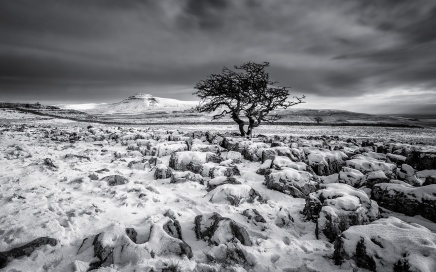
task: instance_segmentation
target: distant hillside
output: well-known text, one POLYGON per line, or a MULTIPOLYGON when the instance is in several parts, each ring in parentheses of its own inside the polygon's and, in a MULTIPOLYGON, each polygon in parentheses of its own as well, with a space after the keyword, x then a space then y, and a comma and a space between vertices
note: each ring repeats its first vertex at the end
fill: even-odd
POLYGON ((72 109, 84 111, 93 114, 138 114, 150 112, 165 111, 165 112, 179 110, 186 110, 192 108, 199 103, 195 101, 182 101, 174 99, 155 97, 149 94, 136 94, 118 102, 114 103, 88 104, 59 105, 60 108, 67 109, 72 109))
MULTIPOLYGON (((111 124, 141 124, 145 125, 160 124, 203 124, 207 123, 219 125, 226 124, 234 124, 230 118, 224 118, 218 121, 212 121, 212 114, 207 114, 195 112, 192 108, 199 102, 193 101, 182 101, 174 99, 154 97, 147 94, 138 94, 116 103, 75 104, 71 105, 46 106, 38 104, 10 103, 0 103, 0 107, 7 108, 14 108, 20 111, 28 112, 40 115, 63 118, 79 121, 89 122, 88 121, 111 124)), ((388 127, 419 126, 436 126, 436 122, 431 122, 431 119, 422 120, 415 118, 409 118, 401 116, 374 115, 341 110, 289 108, 289 109, 276 110, 273 114, 277 114, 282 118, 272 124, 285 125, 322 125, 345 126, 384 126, 388 127)))

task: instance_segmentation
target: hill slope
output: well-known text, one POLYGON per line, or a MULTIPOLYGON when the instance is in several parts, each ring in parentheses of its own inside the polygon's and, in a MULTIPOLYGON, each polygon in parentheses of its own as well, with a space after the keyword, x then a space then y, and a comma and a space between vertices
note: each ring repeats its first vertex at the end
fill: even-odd
POLYGON ((59 105, 60 108, 67 109, 72 109, 84 111, 93 114, 115 114, 119 113, 126 114, 136 114, 150 112, 163 111, 186 110, 195 106, 199 102, 193 101, 182 101, 174 99, 155 97, 149 94, 135 94, 120 102, 112 103, 90 104, 59 105))

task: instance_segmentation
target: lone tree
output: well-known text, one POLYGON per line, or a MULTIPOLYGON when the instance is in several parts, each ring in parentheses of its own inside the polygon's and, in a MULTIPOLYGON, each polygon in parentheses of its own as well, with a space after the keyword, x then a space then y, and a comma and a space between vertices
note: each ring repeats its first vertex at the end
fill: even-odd
POLYGON ((323 121, 322 117, 318 116, 317 116, 313 119, 318 123, 316 124, 321 124, 319 123, 323 121))
POLYGON ((198 91, 194 93, 201 99, 199 105, 195 108, 199 112, 214 112, 218 114, 213 115, 213 120, 229 117, 238 124, 241 136, 251 136, 254 127, 258 127, 263 121, 268 122, 272 122, 281 118, 276 114, 270 114, 273 110, 280 109, 284 109, 304 102, 305 96, 299 97, 294 97, 293 101, 288 100, 290 87, 281 87, 275 86, 278 82, 271 81, 267 72, 264 69, 270 65, 267 61, 260 64, 252 62, 248 62, 240 66, 235 66, 236 72, 224 67, 221 74, 212 74, 208 76, 206 80, 202 80, 194 86, 198 91), (248 126, 246 131, 244 127, 247 123, 248 118, 248 126))

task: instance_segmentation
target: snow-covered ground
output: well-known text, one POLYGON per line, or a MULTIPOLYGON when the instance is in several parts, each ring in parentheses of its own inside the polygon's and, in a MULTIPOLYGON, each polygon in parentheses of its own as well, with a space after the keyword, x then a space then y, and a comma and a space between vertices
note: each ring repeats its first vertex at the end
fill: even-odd
MULTIPOLYGON (((88 128, 82 125, 54 123, 50 120, 23 126, 17 124, 3 126, 0 133, 0 263, 3 253, 26 244, 39 237, 55 238, 56 243, 39 247, 25 256, 7 259, 5 271, 86 271, 93 267, 100 271, 160 271, 171 268, 177 271, 364 271, 351 259, 335 265, 335 245, 318 232, 317 223, 308 219, 308 199, 297 197, 279 187, 269 187, 264 183, 268 176, 256 173, 261 165, 268 165, 268 159, 264 146, 268 149, 271 144, 237 140, 238 146, 248 153, 241 160, 239 152, 229 153, 216 144, 224 145, 220 136, 210 140, 199 131, 198 137, 179 128, 180 132, 140 127, 122 128, 97 125, 88 128), (200 176, 177 180, 169 178, 156 179, 158 172, 166 176, 168 166, 173 166, 172 173, 183 173, 183 167, 196 171, 186 160, 202 163, 200 176), (213 224, 211 213, 217 213, 226 219, 219 222, 213 236, 198 237, 199 216, 206 218, 202 228, 213 224), (174 157, 178 150, 198 150, 193 153, 184 153, 180 162, 174 157), (228 169, 237 169, 232 174, 228 174, 228 169), (125 177, 113 179, 112 174, 125 177), (225 176, 232 176, 235 180, 229 180, 225 176), (185 244, 193 251, 191 255, 185 244)), ((300 172, 291 168, 312 166, 315 172, 329 175, 337 169, 324 165, 336 161, 339 165, 350 156, 352 143, 332 141, 332 145, 347 147, 340 156, 327 150, 320 151, 324 141, 302 139, 289 142, 277 138, 274 142, 282 141, 284 145, 273 150, 299 163, 286 163, 284 157, 269 162, 271 177, 280 176, 273 173, 300 172), (306 154, 311 158, 316 155, 324 157, 316 160, 305 159, 306 154)), ((328 203, 335 203, 335 209, 359 210, 359 215, 369 202, 366 189, 359 190, 343 184, 347 188, 338 199, 333 199, 337 193, 330 190, 328 203)), ((436 223, 419 216, 411 217, 384 209, 381 217, 395 216, 406 222, 421 224, 419 237, 436 229, 436 223)), ((292 179, 304 173, 305 178, 310 178, 310 184, 322 183, 315 174, 301 171, 299 175, 292 175, 292 179)), ((436 271, 434 254, 421 261, 429 264, 427 272, 436 271)), ((289 188, 299 188, 305 196, 304 181, 292 180, 289 188)), ((436 239, 428 245, 428 252, 435 252, 436 239)), ((338 182, 338 174, 332 174, 328 183, 338 182)), ((392 271, 391 263, 385 265, 387 270, 380 270, 379 263, 376 271, 392 271)), ((354 145, 353 152, 369 152, 354 145)), ((356 235, 351 228, 347 237, 356 235)), ((434 173, 422 172, 425 177, 434 173)), ((346 251, 352 242, 346 242, 346 251)), ((374 213, 374 205, 370 213, 372 218, 374 213)))

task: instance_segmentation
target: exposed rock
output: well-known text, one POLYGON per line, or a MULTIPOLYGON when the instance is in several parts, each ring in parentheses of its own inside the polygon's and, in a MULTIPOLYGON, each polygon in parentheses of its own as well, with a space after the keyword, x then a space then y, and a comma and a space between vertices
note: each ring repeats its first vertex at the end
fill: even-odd
POLYGON ((405 181, 405 182, 414 186, 421 186, 424 182, 424 180, 419 179, 416 174, 416 172, 411 166, 406 164, 402 164, 401 167, 402 168, 397 169, 397 175, 398 179, 405 181))
POLYGON ((91 180, 98 180, 99 178, 99 177, 96 173, 92 173, 88 175, 88 178, 91 180))
POLYGON ((189 245, 183 241, 179 221, 166 217, 154 223, 150 220, 145 221, 145 225, 142 229, 148 229, 148 236, 139 243, 138 232, 133 228, 125 228, 118 224, 113 224, 97 235, 84 239, 78 251, 78 255, 92 247, 94 255, 94 260, 90 265, 89 270, 92 270, 113 265, 124 264, 128 262, 133 264, 141 262, 145 259, 150 259, 156 256, 181 256, 185 255, 189 258, 193 257, 192 251, 189 245))
POLYGON ((220 214, 216 213, 207 214, 199 215, 195 217, 195 231, 197 239, 203 239, 214 245, 225 244, 232 242, 238 242, 246 246, 253 246, 248 233, 244 227, 233 220, 229 218, 222 217, 220 214))
POLYGON ((215 178, 214 178, 207 182, 207 191, 211 191, 215 189, 217 187, 224 184, 242 184, 237 179, 233 177, 220 176, 215 178))
POLYGON ((424 227, 417 224, 409 224, 394 217, 390 217, 386 219, 380 219, 367 225, 357 226, 353 226, 342 233, 335 243, 335 250, 334 257, 336 264, 340 264, 349 260, 353 260, 359 267, 367 269, 371 271, 416 271, 429 272, 433 271, 436 266, 436 246, 434 242, 436 239, 436 235, 424 227))
POLYGON ((211 169, 209 173, 209 177, 214 178, 221 176, 231 177, 235 175, 240 175, 240 172, 237 166, 235 165, 231 166, 227 166, 229 167, 223 166, 216 166, 211 169))
POLYGON ((217 187, 211 191, 207 194, 207 198, 209 198, 209 201, 213 203, 218 203, 229 204, 234 206, 238 206, 245 202, 252 203, 256 200, 261 201, 263 200, 261 195, 256 191, 247 185, 239 184, 224 184, 217 187))
POLYGON ((389 153, 385 155, 388 163, 392 163, 398 165, 396 166, 400 166, 405 163, 406 159, 406 157, 401 155, 393 154, 389 153))
POLYGON ((420 215, 436 223, 436 186, 435 184, 419 187, 413 187, 407 184, 391 183, 381 183, 374 186, 371 192, 371 198, 378 202, 379 205, 390 210, 411 216, 420 215))
POLYGON ((53 163, 53 161, 49 158, 45 158, 43 164, 53 169, 57 169, 59 167, 53 163))
POLYGON ((175 152, 188 150, 188 145, 183 141, 179 141, 175 142, 172 141, 168 142, 164 142, 158 143, 151 148, 151 154, 152 156, 161 157, 169 155, 175 152))
POLYGON ((267 144, 262 142, 244 141, 238 143, 238 149, 246 160, 257 162, 257 161, 261 161, 262 157, 263 149, 271 147, 267 144))
POLYGON ((202 184, 204 183, 204 180, 202 176, 189 171, 186 171, 182 172, 172 172, 171 179, 170 183, 179 183, 189 181, 193 181, 202 184))
POLYGON ((242 214, 248 218, 250 220, 254 220, 255 222, 262 223, 266 223, 266 221, 262 215, 255 209, 245 209, 242 214))
POLYGON ((113 186, 122 185, 128 183, 129 181, 128 179, 122 176, 118 175, 111 175, 102 178, 101 181, 106 181, 109 186, 113 186))
POLYGON ((397 166, 394 164, 388 163, 374 159, 370 157, 366 157, 361 155, 355 155, 351 160, 347 160, 346 162, 346 166, 350 168, 352 168, 358 170, 364 174, 375 171, 379 171, 380 170, 384 172, 387 177, 391 179, 395 179, 396 177, 396 173, 395 173, 397 166))
POLYGON ((148 162, 149 161, 144 159, 139 161, 134 160, 129 162, 128 164, 128 168, 133 169, 142 170, 146 170, 144 169, 150 168, 150 166, 148 162))
POLYGON ((241 163, 242 161, 242 154, 240 152, 234 151, 227 151, 229 152, 222 153, 221 156, 224 159, 222 160, 227 160, 231 159, 233 163, 241 163))
POLYGON ((294 220, 290 213, 287 209, 281 208, 280 209, 278 213, 276 218, 275 223, 277 226, 282 228, 287 226, 291 224, 294 220))
POLYGON ((269 148, 262 151, 262 162, 264 162, 268 160, 272 160, 271 161, 275 159, 275 157, 279 154, 277 154, 276 150, 272 149, 273 148, 269 148))
POLYGON ((372 188, 375 184, 382 183, 390 182, 388 181, 390 180, 382 170, 377 170, 379 171, 373 171, 366 174, 366 181, 365 186, 369 188, 372 188))
POLYGON ((191 148, 190 149, 191 151, 210 152, 218 154, 223 150, 224 150, 221 146, 214 144, 210 145, 212 144, 197 143, 193 143, 191 148))
POLYGON ((323 233, 330 242, 334 241, 339 234, 343 231, 354 225, 360 225, 367 224, 377 219, 379 215, 378 206, 376 202, 369 199, 368 195, 363 191, 354 188, 345 184, 335 183, 329 184, 321 185, 322 189, 309 195, 306 199, 306 204, 303 213, 306 219, 316 222, 317 226, 316 235, 323 233))
POLYGON ((356 188, 358 188, 365 185, 366 180, 366 176, 358 170, 347 167, 343 167, 339 173, 338 179, 339 183, 343 183, 347 184, 356 188))
POLYGON ((86 160, 91 161, 90 157, 86 156, 71 154, 66 154, 65 157, 65 159, 72 159, 76 158, 80 160, 86 160))
POLYGON ((272 166, 272 160, 269 159, 264 161, 256 172, 257 174, 261 175, 265 175, 270 173, 271 172, 270 170, 272 166))
POLYGON ((409 157, 407 158, 406 163, 407 164, 411 165, 414 169, 421 170, 432 169, 436 169, 436 150, 432 149, 426 149, 422 150, 418 150, 412 151, 409 157))
POLYGON ((276 156, 272 162, 272 163, 271 167, 274 169, 279 170, 287 168, 291 168, 302 171, 305 171, 307 166, 304 162, 295 162, 293 161, 289 158, 285 156, 276 156))
POLYGON ((154 174, 154 178, 157 180, 158 179, 164 179, 171 178, 172 174, 172 170, 164 164, 158 164, 157 166, 156 164, 156 169, 154 174))
POLYGON ((421 185, 424 186, 430 185, 432 184, 436 184, 436 177, 434 176, 428 176, 427 178, 426 176, 425 182, 421 185))
POLYGON ((270 173, 265 176, 265 185, 270 189, 276 190, 296 197, 306 197, 310 193, 316 191, 318 184, 310 173, 296 170, 291 168, 289 168, 279 171, 274 170, 270 173))
POLYGON ((106 168, 102 168, 104 169, 96 170, 95 172, 100 174, 106 172, 110 172, 110 170, 106 168))
POLYGON ((248 253, 244 247, 237 243, 229 243, 227 244, 222 244, 212 247, 206 254, 205 252, 207 258, 209 262, 214 263, 219 263, 225 266, 239 265, 246 266, 254 266, 256 262, 255 258, 252 254, 248 253))
POLYGON ((338 173, 345 164, 344 160, 348 158, 346 154, 340 151, 332 151, 324 149, 312 148, 305 148, 304 150, 307 155, 308 164, 313 170, 317 175, 326 176, 336 173, 338 173))
POLYGON ((173 168, 175 170, 179 170, 184 171, 189 170, 195 173, 192 169, 188 169, 188 165, 201 165, 207 162, 217 162, 217 163, 221 162, 221 158, 218 155, 211 152, 186 151, 182 151, 180 152, 176 152, 171 155, 169 163, 169 167, 173 168))
POLYGON ((45 245, 49 245, 53 246, 57 245, 58 241, 55 239, 47 237, 40 237, 22 246, 8 250, 9 251, 0 252, 0 269, 5 268, 8 264, 8 263, 14 259, 19 258, 23 256, 30 256, 34 251, 40 247, 45 245))

